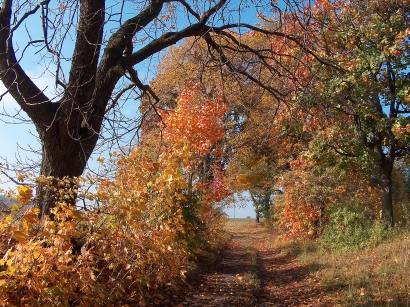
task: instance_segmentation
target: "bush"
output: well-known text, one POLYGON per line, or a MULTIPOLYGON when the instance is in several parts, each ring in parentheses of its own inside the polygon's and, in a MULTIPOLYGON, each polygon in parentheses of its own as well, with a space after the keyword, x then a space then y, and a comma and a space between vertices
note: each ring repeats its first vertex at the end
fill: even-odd
POLYGON ((387 232, 380 221, 378 220, 373 211, 366 207, 363 207, 359 204, 356 205, 344 204, 339 206, 335 206, 330 210, 329 215, 330 219, 329 223, 325 228, 321 239, 325 246, 334 251, 343 251, 364 248, 373 245, 377 245, 386 238, 387 232))

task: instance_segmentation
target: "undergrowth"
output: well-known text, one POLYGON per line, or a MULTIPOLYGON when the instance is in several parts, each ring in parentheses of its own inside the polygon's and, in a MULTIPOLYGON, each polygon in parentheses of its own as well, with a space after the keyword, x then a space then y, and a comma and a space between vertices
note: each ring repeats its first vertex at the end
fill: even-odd
POLYGON ((220 244, 224 215, 216 203, 218 191, 207 185, 190 188, 178 166, 186 152, 182 150, 168 155, 163 155, 157 160, 152 160, 135 149, 130 155, 118 158, 116 175, 112 180, 100 179, 96 194, 86 196, 89 200, 98 199, 99 205, 84 211, 72 205, 85 178, 64 178, 38 177, 35 183, 48 191, 52 198, 46 198, 49 203, 53 202, 51 213, 41 220, 38 207, 26 210, 22 207, 32 202, 42 202, 47 200, 33 198, 33 186, 20 186, 15 194, 9 193, 20 203, 4 216, 0 216, 0 306, 85 306, 115 306, 129 304, 167 306, 162 290, 171 287, 177 288, 184 281, 190 262, 202 254, 211 254, 220 244))

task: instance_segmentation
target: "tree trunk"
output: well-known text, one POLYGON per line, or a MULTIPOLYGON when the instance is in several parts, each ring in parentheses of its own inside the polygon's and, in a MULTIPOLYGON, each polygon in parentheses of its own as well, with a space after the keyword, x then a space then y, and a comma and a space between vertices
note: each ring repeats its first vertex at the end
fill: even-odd
POLYGON ((202 159, 202 169, 200 174, 201 178, 201 183, 204 184, 211 182, 213 179, 213 175, 211 171, 211 158, 210 154, 206 154, 202 159))
MULTIPOLYGON (((51 181, 44 184, 40 184, 37 188, 35 206, 40 209, 40 217, 43 218, 47 215, 54 218, 50 211, 58 201, 64 201, 75 205, 76 195, 76 185, 72 178, 81 176, 92 153, 98 139, 98 135, 91 129, 85 128, 81 126, 82 115, 76 112, 72 112, 69 121, 63 113, 63 108, 61 108, 60 119, 53 122, 51 126, 46 130, 42 130, 38 129, 42 144, 42 159, 40 175, 46 177, 52 177, 51 181), (69 198, 62 196, 62 191, 69 191, 71 188, 71 193, 69 198), (59 185, 59 179, 66 178, 64 186, 59 185)), ((70 103, 66 102, 67 106, 70 103)))
POLYGON ((392 167, 389 165, 384 165, 382 172, 382 176, 380 184, 382 191, 382 222, 386 228, 393 228, 394 226, 393 206, 392 181, 392 167))
POLYGON ((383 135, 379 132, 374 133, 375 137, 373 149, 377 156, 377 163, 380 179, 380 186, 382 194, 382 222, 386 228, 394 228, 393 207, 392 178, 393 168, 396 156, 395 152, 396 150, 396 144, 397 142, 393 133, 390 131, 387 136, 388 142, 386 147, 385 142, 383 135))

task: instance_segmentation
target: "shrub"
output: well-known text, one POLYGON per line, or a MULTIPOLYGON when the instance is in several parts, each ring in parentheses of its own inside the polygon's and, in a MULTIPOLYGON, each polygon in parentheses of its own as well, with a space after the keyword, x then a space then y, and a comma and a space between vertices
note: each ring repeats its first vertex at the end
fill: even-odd
POLYGON ((325 228, 321 239, 324 244, 332 250, 337 251, 343 251, 368 247, 370 245, 376 245, 386 238, 387 233, 382 224, 377 218, 374 213, 374 211, 360 204, 342 204, 332 208, 329 213, 330 220, 328 225, 325 228))

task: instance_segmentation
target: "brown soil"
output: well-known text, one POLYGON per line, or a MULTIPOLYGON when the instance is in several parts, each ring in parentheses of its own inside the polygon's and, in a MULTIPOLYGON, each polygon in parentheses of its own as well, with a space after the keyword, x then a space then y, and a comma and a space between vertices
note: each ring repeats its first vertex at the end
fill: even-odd
POLYGON ((299 306, 303 307, 314 306, 333 306, 326 296, 322 291, 314 277, 313 268, 305 267, 292 261, 291 257, 282 253, 273 244, 277 237, 275 233, 254 222, 230 222, 226 229, 232 234, 232 238, 228 244, 226 249, 217 262, 197 277, 197 282, 187 286, 182 292, 174 296, 172 306, 182 307, 187 306, 229 307, 250 306, 276 306, 299 306))

